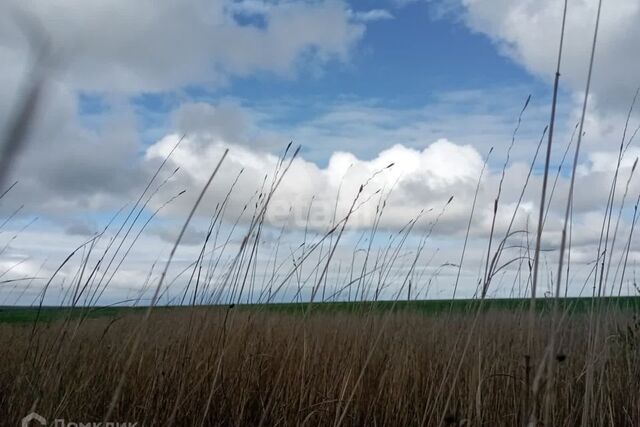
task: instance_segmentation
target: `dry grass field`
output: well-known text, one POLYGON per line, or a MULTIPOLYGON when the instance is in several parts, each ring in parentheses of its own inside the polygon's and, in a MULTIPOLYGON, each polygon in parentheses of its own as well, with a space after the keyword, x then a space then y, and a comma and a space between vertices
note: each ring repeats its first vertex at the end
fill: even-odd
POLYGON ((153 312, 140 335, 136 350, 132 354, 132 332, 141 326, 142 314, 131 313, 81 320, 72 318, 43 323, 33 331, 32 324, 0 324, 0 346, 3 360, 0 370, 0 411, 4 425, 14 425, 33 408, 53 419, 102 422, 117 389, 120 395, 111 411, 110 420, 151 425, 470 425, 503 426, 526 425, 531 410, 544 407, 553 426, 580 425, 582 417, 588 417, 587 425, 637 426, 640 420, 640 324, 629 311, 611 308, 592 318, 589 313, 576 313, 567 318, 551 362, 554 371, 550 382, 536 370, 546 346, 550 322, 548 314, 537 314, 534 331, 529 337, 526 311, 495 309, 485 312, 431 314, 412 310, 351 313, 312 313, 308 315, 274 312, 266 309, 184 308, 153 312), (586 393, 585 374, 591 365, 594 375, 592 388, 586 393), (590 321, 601 324, 599 337, 589 336, 590 321))

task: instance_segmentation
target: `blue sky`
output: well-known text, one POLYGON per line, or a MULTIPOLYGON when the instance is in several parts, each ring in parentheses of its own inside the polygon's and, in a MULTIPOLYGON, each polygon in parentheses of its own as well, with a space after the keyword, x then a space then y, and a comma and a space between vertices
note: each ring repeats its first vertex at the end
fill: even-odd
MULTIPOLYGON (((282 108, 284 112, 269 117, 269 125, 286 128, 313 118, 340 102, 360 102, 392 109, 414 109, 437 104, 440 97, 450 92, 480 91, 490 92, 514 88, 514 112, 529 93, 545 101, 549 91, 549 83, 527 72, 521 65, 504 55, 486 35, 472 30, 454 13, 439 13, 431 2, 414 2, 405 6, 389 9, 389 17, 371 22, 359 43, 346 61, 330 60, 319 69, 308 65, 296 76, 282 76, 269 72, 258 72, 246 77, 232 77, 223 86, 189 85, 170 92, 146 93, 130 98, 138 113, 142 129, 167 123, 167 116, 181 103, 188 101, 218 102, 231 99, 243 105, 256 108, 282 108)), ((100 96, 81 95, 81 108, 88 113, 102 112, 108 106, 100 96)), ((383 2, 357 2, 349 4, 352 11, 368 10, 387 5, 383 2)), ((484 107, 490 110, 498 110, 504 107, 503 103, 488 101, 484 107)), ((477 105, 458 105, 461 113, 477 105)), ((327 158, 317 157, 316 162, 325 163, 327 158)), ((375 151, 362 155, 373 156, 375 151)))
MULTIPOLYGON (((318 72, 292 79, 275 79, 267 74, 234 81, 228 89, 220 90, 221 94, 259 101, 267 101, 284 96, 334 99, 344 97, 384 99, 386 104, 401 107, 420 107, 437 93, 456 90, 467 90, 498 86, 512 86, 532 83, 532 77, 512 61, 498 54, 496 48, 486 36, 472 32, 454 15, 436 16, 430 4, 419 2, 392 11, 392 18, 379 20, 369 25, 358 47, 347 63, 331 62, 318 72)), ((367 1, 350 4, 353 9, 367 9, 367 1)))

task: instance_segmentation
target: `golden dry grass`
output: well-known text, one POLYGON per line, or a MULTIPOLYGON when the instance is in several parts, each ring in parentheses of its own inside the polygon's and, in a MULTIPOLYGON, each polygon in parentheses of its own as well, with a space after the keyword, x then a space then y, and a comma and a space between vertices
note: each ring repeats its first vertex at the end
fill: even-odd
MULTIPOLYGON (((495 311, 480 314, 473 328, 475 314, 443 314, 436 316, 412 312, 364 314, 312 314, 308 317, 264 311, 209 309, 184 309, 155 312, 146 326, 110 420, 137 422, 141 425, 440 425, 469 425, 504 426, 524 425, 528 417, 525 407, 535 372, 527 379, 525 355, 538 361, 547 343, 549 318, 539 317, 530 353, 528 347, 526 315, 515 311, 495 311)), ((41 325, 30 340, 31 326, 0 325, 1 366, 0 371, 0 418, 4 425, 14 425, 33 408, 50 419, 63 418, 69 421, 102 422, 129 355, 130 339, 141 318, 135 314, 122 317, 89 319, 78 327, 75 321, 41 325)), ((605 333, 598 353, 590 425, 640 426, 640 339, 631 315, 620 313, 599 316, 605 333)), ((584 375, 588 357, 588 314, 576 314, 568 318, 559 341, 551 404, 553 426, 580 425, 584 395, 584 375)))

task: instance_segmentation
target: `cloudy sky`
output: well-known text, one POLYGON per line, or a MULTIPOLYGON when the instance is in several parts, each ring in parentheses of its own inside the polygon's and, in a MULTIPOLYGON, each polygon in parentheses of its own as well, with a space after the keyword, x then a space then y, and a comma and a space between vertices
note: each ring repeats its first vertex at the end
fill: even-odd
MULTIPOLYGON (((496 296, 516 295, 528 286, 527 247, 534 241, 545 147, 534 157, 548 121, 563 2, 548 0, 262 0, 10 1, 0 5, 0 136, 33 74, 37 40, 47 40, 45 91, 25 145, 5 187, 18 182, 1 201, 0 305, 37 302, 49 278, 70 253, 108 227, 106 232, 77 251, 51 283, 44 300, 52 304, 61 302, 82 278, 82 264, 90 271, 103 253, 122 245, 110 266, 100 265, 88 288, 95 286, 103 304, 127 300, 153 284, 186 216, 225 148, 230 151, 187 232, 170 272, 175 288, 162 293, 168 302, 186 285, 177 275, 198 258, 211 219, 219 212, 215 228, 228 238, 228 247, 210 249, 230 266, 261 200, 259 193, 270 186, 288 142, 302 147, 271 199, 259 241, 256 287, 296 270, 296 260, 349 212, 355 197, 360 197, 327 271, 334 288, 348 282, 355 269, 369 277, 386 269, 360 259, 367 248, 380 255, 394 238, 399 259, 386 262, 392 274, 376 279, 391 298, 409 269, 424 297, 447 298, 452 295, 469 220, 473 212, 458 296, 473 297, 485 267, 490 231, 494 227, 492 255, 507 232, 515 232, 499 265, 516 260, 497 272, 489 293, 496 296), (398 247, 398 236, 414 218, 420 218, 398 247), (494 200, 500 191, 500 200, 494 222, 494 200), (473 198, 481 176, 476 205, 473 198), (410 260, 419 251, 415 268, 410 260), (158 177, 152 177, 166 158, 158 177)), ((640 3, 635 0, 604 2, 573 208, 570 294, 590 293, 588 277, 595 259, 603 222, 609 224, 612 253, 609 291, 629 292, 618 267, 629 244, 627 279, 632 280, 633 265, 640 256, 640 245, 628 239, 640 183, 631 168, 639 151, 633 137, 640 120, 637 107, 630 116, 611 220, 604 216, 630 106, 640 82, 640 3)), ((569 0, 551 180, 555 190, 545 224, 541 293, 552 286, 575 141, 565 161, 561 162, 579 119, 598 1, 569 0)), ((286 300, 302 285, 302 294, 309 295, 323 269, 310 267, 309 274, 283 284, 281 299, 286 300)), ((312 254, 322 266, 336 237, 312 254)))

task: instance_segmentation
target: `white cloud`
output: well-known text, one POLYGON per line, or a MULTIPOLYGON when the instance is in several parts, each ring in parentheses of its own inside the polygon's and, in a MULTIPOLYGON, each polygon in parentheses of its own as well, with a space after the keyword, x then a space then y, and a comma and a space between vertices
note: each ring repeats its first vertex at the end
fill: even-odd
MULTIPOLYGON (((362 198, 374 197, 353 216, 351 225, 356 228, 370 228, 375 220, 379 197, 387 197, 385 211, 380 223, 383 228, 398 229, 422 210, 433 212, 425 218, 430 222, 452 195, 454 199, 441 219, 438 233, 460 235, 465 230, 477 181, 484 161, 483 156, 475 147, 439 139, 431 142, 424 141, 419 149, 396 143, 367 159, 347 151, 334 151, 323 168, 303 157, 297 158, 274 198, 267 219, 274 225, 286 223, 295 228, 313 227, 322 230, 330 225, 337 205, 337 218, 345 215, 361 184, 369 182, 362 198), (313 213, 308 222, 307 217, 311 203, 313 213), (380 189, 380 195, 372 195, 380 189)), ((189 134, 172 157, 169 163, 182 169, 172 186, 167 187, 166 194, 158 199, 158 203, 182 188, 195 189, 166 211, 169 215, 185 212, 195 199, 197 189, 202 186, 225 148, 230 148, 230 154, 214 184, 214 190, 205 200, 204 212, 211 212, 242 169, 243 173, 233 193, 228 213, 232 222, 255 197, 265 178, 272 175, 278 163, 278 156, 249 146, 242 146, 206 132, 189 134)), ((574 202, 574 213, 578 224, 583 215, 591 215, 601 209, 606 200, 615 170, 610 165, 618 157, 615 152, 593 152, 580 165, 581 175, 574 202)), ((530 168, 529 160, 510 163, 505 172, 496 228, 501 233, 507 230, 530 168)), ((493 215, 493 203, 501 178, 501 162, 493 162, 487 167, 478 198, 478 205, 472 233, 477 236, 488 236, 493 215)), ((567 171, 570 165, 566 163, 564 173, 559 176, 547 226, 552 243, 561 227, 568 185, 567 171)), ((522 229, 537 211, 541 176, 534 173, 520 205, 513 229, 522 229)), ((164 158, 179 138, 172 133, 147 149, 146 161, 164 158)), ((623 159, 619 179, 625 183, 638 150, 629 150, 623 159)), ((636 179, 631 181, 630 194, 640 191, 640 182, 636 179)), ((617 202, 622 198, 619 192, 617 202)))
POLYGON ((234 2, 224 0, 156 1, 146 0, 133 2, 125 1, 106 2, 69 0, 54 4, 46 1, 18 2, 13 0, 0 7, 0 46, 14 50, 23 50, 27 47, 21 36, 22 29, 14 11, 18 9, 40 23, 51 44, 63 56, 58 60, 65 74, 64 79, 72 88, 91 91, 119 91, 132 92, 169 90, 188 84, 221 84, 230 76, 242 76, 264 71, 286 76, 294 74, 301 64, 309 61, 323 63, 332 59, 347 60, 350 49, 363 35, 365 26, 352 21, 349 11, 342 0, 326 0, 307 2, 271 2, 260 12, 264 19, 264 25, 238 22, 233 10, 234 2))
MULTIPOLYGON (((360 200, 372 197, 378 189, 391 193, 388 203, 389 214, 383 217, 383 227, 399 228, 423 209, 440 208, 454 192, 461 193, 473 192, 483 161, 477 151, 470 146, 460 146, 445 140, 439 140, 420 151, 396 145, 381 152, 372 160, 362 160, 347 152, 334 152, 324 169, 302 158, 296 159, 273 199, 268 218, 274 225, 285 222, 299 229, 308 226, 323 228, 330 226, 338 194, 337 217, 345 216, 353 199, 358 193, 360 185, 369 182, 360 200), (308 225, 307 218, 310 203, 314 208, 308 225)), ((220 174, 217 178, 205 211, 210 212, 227 190, 241 169, 243 173, 232 196, 234 209, 229 212, 229 216, 239 215, 243 207, 261 186, 262 181, 277 169, 278 156, 210 140, 198 135, 186 137, 169 161, 173 166, 182 168, 182 176, 176 185, 197 189, 207 180, 212 167, 220 157, 224 148, 228 146, 231 150, 220 174)), ((353 217, 353 226, 360 228, 370 227, 375 219, 377 195, 373 201, 364 205, 353 217)), ((146 159, 164 158, 180 138, 176 135, 170 135, 148 148, 146 159)), ((184 211, 197 195, 195 191, 175 205, 168 212, 184 211)), ((174 187, 167 187, 167 196, 174 191, 174 187)))
MULTIPOLYGON (((235 2, 194 0, 188 3, 172 1, 112 2, 108 3, 67 0, 63 4, 40 1, 25 3, 11 0, 0 5, 0 112, 0 132, 4 131, 9 113, 16 104, 22 82, 29 77, 29 31, 24 22, 39 22, 57 54, 57 67, 48 74, 47 91, 32 124, 30 142, 16 165, 15 176, 20 182, 12 202, 26 204, 25 211, 61 215, 71 212, 112 209, 122 203, 146 181, 146 170, 140 167, 142 144, 139 132, 140 122, 125 97, 148 91, 174 90, 185 84, 218 83, 229 77, 266 71, 291 76, 308 62, 316 66, 332 59, 347 60, 350 50, 363 34, 365 25, 354 21, 344 3, 339 0, 327 0, 296 3, 274 1, 263 12, 264 24, 241 22, 230 8, 235 2), (91 118, 81 112, 78 95, 81 90, 104 91, 109 98, 107 110, 91 118)), ((229 104, 220 106, 213 114, 206 106, 190 105, 175 114, 177 129, 202 131, 205 125, 217 132, 222 139, 242 143, 253 143, 257 130, 247 129, 251 123, 242 109, 229 104)))
POLYGON ((140 141, 133 113, 127 108, 118 108, 117 112, 103 114, 99 123, 88 125, 78 118, 78 100, 68 87, 58 82, 49 82, 47 94, 39 107, 31 129, 31 133, 24 149, 13 165, 12 177, 18 181, 16 188, 8 196, 13 204, 25 204, 25 212, 38 215, 49 214, 65 216, 74 212, 79 214, 94 210, 112 209, 122 203, 146 181, 145 172, 136 167, 139 160, 140 141))
POLYGON ((383 9, 373 9, 371 10, 365 11, 351 12, 351 15, 357 20, 363 22, 367 22, 392 19, 395 17, 388 11, 383 9))
MULTIPOLYGON (((545 0, 461 0, 465 20, 471 29, 484 33, 494 40, 503 53, 521 64, 529 71, 550 81, 555 73, 563 7, 563 1, 545 0)), ((640 20, 640 3, 635 0, 620 0, 603 3, 593 80, 593 91, 599 103, 608 108, 627 109, 634 91, 640 84, 640 56, 632 54, 640 43, 640 28, 637 24, 640 20)), ((577 92, 584 90, 598 1, 594 0, 569 1, 568 10, 561 82, 577 92)))

